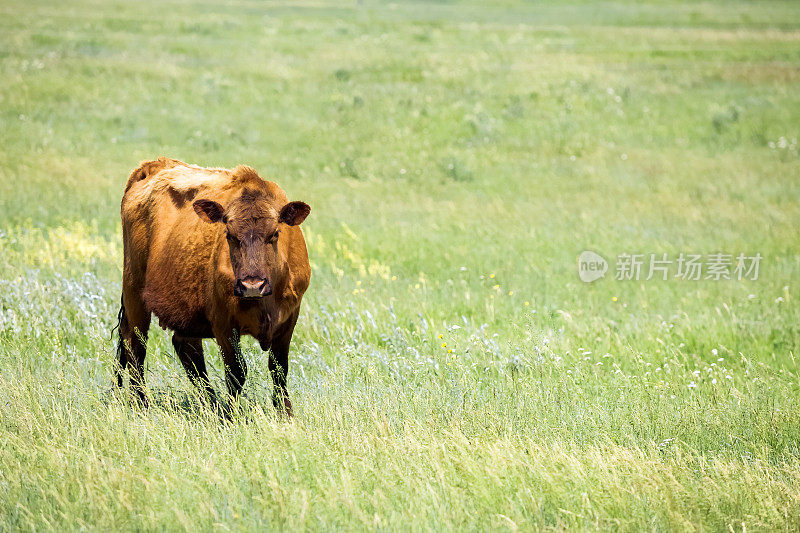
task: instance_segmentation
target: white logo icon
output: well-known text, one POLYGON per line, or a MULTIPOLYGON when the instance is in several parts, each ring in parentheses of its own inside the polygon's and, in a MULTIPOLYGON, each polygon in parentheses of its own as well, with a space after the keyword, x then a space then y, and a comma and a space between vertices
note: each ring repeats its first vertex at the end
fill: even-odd
POLYGON ((592 251, 586 251, 582 252, 579 256, 578 261, 578 271, 580 279, 584 282, 592 282, 604 277, 608 269, 608 263, 602 256, 592 251))

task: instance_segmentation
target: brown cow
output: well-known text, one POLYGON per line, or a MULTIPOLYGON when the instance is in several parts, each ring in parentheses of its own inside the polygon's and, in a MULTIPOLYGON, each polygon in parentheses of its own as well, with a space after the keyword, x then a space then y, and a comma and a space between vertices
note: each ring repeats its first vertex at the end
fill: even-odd
POLYGON ((160 326, 173 331, 172 343, 191 380, 213 400, 215 394, 208 380, 201 339, 214 337, 221 348, 230 400, 236 399, 245 381, 247 369, 238 344, 242 333, 255 337, 263 350, 271 350, 268 365, 274 384, 273 404, 291 417, 292 409, 286 387, 289 347, 303 295, 310 283, 310 269, 305 241, 300 226, 311 210, 304 202, 289 202, 283 190, 275 183, 264 180, 251 167, 239 166, 234 169, 204 168, 171 159, 161 158, 141 164, 129 177, 121 205, 124 252, 122 303, 119 315, 119 331, 117 383, 122 387, 122 370, 129 369, 132 388, 145 406, 148 402, 144 387, 144 360, 151 313, 158 317, 160 326))

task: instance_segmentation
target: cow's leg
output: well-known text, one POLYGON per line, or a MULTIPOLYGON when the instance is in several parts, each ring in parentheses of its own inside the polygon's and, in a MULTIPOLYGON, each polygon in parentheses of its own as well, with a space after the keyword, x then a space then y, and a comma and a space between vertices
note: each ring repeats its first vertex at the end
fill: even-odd
POLYGON ((279 413, 283 413, 290 418, 293 416, 292 405, 290 401, 286 384, 288 372, 288 356, 290 344, 297 318, 296 313, 285 325, 282 329, 271 342, 268 366, 273 382, 273 393, 272 398, 273 404, 279 413))
POLYGON ((146 408, 149 404, 145 389, 144 364, 146 353, 146 345, 150 321, 150 314, 146 309, 141 299, 137 295, 126 292, 123 295, 124 319, 120 324, 120 336, 126 360, 126 366, 130 373, 130 381, 132 389, 138 397, 141 404, 146 408))
POLYGON ((202 391, 203 395, 203 399, 207 399, 213 404, 216 400, 216 396, 208 378, 207 370, 203 352, 202 339, 182 337, 175 333, 172 338, 172 342, 179 359, 184 367, 192 383, 202 391))
POLYGON ((239 341, 239 333, 235 328, 226 333, 216 335, 216 339, 220 347, 225 367, 226 384, 229 394, 230 406, 234 405, 244 385, 247 373, 247 365, 241 353, 239 341))

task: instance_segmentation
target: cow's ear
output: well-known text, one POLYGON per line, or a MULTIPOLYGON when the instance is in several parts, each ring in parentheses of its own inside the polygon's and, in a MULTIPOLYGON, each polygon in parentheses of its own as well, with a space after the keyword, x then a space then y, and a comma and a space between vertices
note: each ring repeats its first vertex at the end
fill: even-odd
POLYGON ((199 217, 206 222, 219 222, 223 217, 223 209, 221 205, 215 201, 204 199, 198 199, 193 204, 193 208, 199 217))
POLYGON ((309 214, 311 209, 309 205, 300 201, 293 201, 285 205, 281 210, 279 220, 284 223, 291 226, 296 226, 302 223, 309 214))

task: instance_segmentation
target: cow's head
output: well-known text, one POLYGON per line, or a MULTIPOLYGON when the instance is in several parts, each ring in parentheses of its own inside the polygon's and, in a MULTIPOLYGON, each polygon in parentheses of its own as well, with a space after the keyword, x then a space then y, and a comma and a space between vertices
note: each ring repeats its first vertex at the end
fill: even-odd
POLYGON ((310 213, 310 208, 306 203, 297 201, 285 203, 269 195, 257 190, 244 189, 241 195, 237 196, 224 208, 215 201, 207 199, 199 199, 193 202, 194 209, 200 218, 209 223, 224 223, 226 230, 226 238, 229 246, 231 262, 235 279, 234 290, 235 297, 256 298, 272 294, 271 266, 276 264, 277 249, 282 227, 300 225, 310 213))

